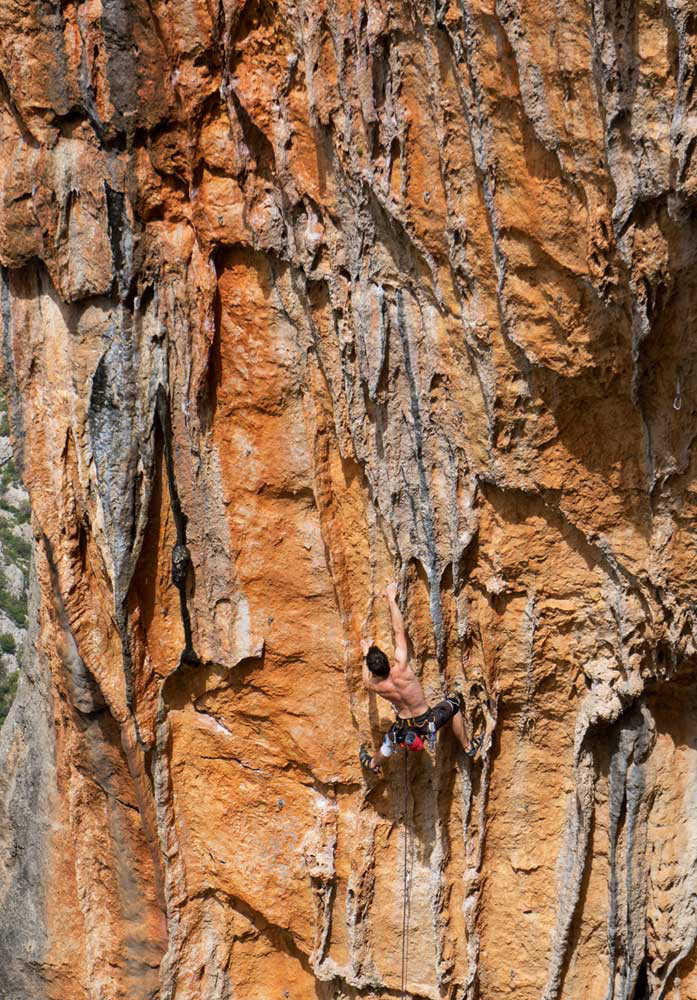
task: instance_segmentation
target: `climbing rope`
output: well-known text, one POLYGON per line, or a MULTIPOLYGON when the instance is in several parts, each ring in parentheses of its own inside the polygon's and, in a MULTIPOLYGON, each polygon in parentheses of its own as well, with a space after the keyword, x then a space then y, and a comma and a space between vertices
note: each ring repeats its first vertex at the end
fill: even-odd
POLYGON ((403 877, 403 898, 402 931, 401 978, 401 994, 402 1000, 406 1000, 407 992, 408 941, 409 901, 409 895, 410 889, 408 877, 408 819, 407 815, 408 805, 408 754, 405 748, 403 752, 404 764, 404 808, 403 812, 404 832, 403 877))

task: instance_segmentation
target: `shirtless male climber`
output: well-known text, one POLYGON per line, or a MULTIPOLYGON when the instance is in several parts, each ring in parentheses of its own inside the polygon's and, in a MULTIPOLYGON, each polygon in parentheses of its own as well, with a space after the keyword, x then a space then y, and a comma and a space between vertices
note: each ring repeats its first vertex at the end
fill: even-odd
POLYGON ((397 719, 385 736, 380 751, 372 757, 365 746, 360 747, 361 764, 377 773, 381 773, 381 766, 399 744, 418 750, 428 741, 434 746, 435 733, 452 720, 453 732, 467 754, 473 756, 481 743, 482 736, 471 743, 467 742, 459 697, 448 697, 431 707, 426 702, 421 684, 408 663, 408 649, 403 617, 396 602, 397 583, 390 583, 384 592, 388 603, 394 638, 394 659, 391 667, 386 655, 377 646, 366 641, 360 642, 364 658, 362 676, 365 687, 391 703, 397 715, 397 719))

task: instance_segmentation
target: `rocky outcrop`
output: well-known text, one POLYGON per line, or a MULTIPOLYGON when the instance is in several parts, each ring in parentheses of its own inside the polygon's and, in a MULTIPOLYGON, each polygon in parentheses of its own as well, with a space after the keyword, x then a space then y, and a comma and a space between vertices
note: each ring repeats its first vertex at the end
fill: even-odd
POLYGON ((5 401, 0 393, 0 727, 6 718, 14 697, 18 679, 18 671, 27 634, 28 588, 29 563, 32 550, 32 531, 29 523, 31 514, 28 498, 14 464, 5 401))
POLYGON ((689 0, 542 5, 506 0, 389 4, 193 3, 135 0, 9 2, 0 11, 0 246, 3 367, 16 457, 32 501, 35 613, 19 694, 1 736, 0 996, 83 1000, 379 997, 401 995, 406 888, 406 993, 423 998, 694 998, 697 921, 695 466, 697 20, 689 0), (461 759, 448 733, 435 754, 397 760, 381 783, 365 777, 356 760, 360 739, 377 740, 389 714, 361 690, 359 640, 370 635, 387 646, 390 632, 380 592, 396 576, 418 670, 429 697, 460 690, 474 730, 487 703, 498 724, 478 764, 461 759))

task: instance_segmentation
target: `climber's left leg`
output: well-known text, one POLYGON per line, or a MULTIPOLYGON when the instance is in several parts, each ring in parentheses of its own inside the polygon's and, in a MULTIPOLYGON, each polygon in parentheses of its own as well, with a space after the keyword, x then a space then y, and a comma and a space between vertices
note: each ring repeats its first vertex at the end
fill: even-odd
POLYGON ((482 736, 469 740, 465 731, 461 702, 459 697, 450 696, 434 706, 431 711, 433 721, 437 730, 443 727, 447 722, 451 721, 453 733, 463 749, 468 756, 474 756, 482 743, 482 736))
POLYGON ((468 752, 470 744, 465 731, 464 723, 464 719, 461 711, 458 711, 452 718, 452 730, 456 738, 464 750, 468 752))

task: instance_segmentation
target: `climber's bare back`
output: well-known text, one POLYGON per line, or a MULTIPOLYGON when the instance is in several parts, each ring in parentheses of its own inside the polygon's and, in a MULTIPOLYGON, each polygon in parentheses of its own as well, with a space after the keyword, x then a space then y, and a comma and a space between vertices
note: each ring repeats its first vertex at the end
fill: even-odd
POLYGON ((367 686, 377 694, 392 704, 399 716, 406 718, 420 715, 429 709, 420 682, 408 664, 402 664, 394 660, 388 677, 384 679, 370 678, 367 686))

